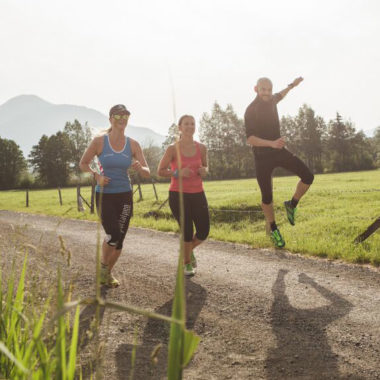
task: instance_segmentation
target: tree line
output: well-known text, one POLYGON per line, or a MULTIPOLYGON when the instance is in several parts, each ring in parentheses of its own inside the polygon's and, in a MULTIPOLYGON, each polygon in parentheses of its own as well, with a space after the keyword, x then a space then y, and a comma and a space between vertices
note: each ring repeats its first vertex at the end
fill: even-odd
POLYGON ((67 186, 72 178, 80 176, 79 161, 85 149, 91 140, 91 131, 89 127, 75 120, 74 122, 67 122, 62 130, 50 136, 44 135, 41 137, 37 145, 34 145, 27 159, 25 159, 22 152, 19 147, 14 141, 0 138, 0 160, 2 164, 0 167, 0 189, 10 189, 18 187, 26 188, 33 187, 41 188, 44 187, 54 187, 67 186), (8 163, 12 163, 12 170, 8 163))
MULTIPOLYGON (((380 168, 380 126, 376 129, 373 137, 369 138, 361 131, 357 131, 351 121, 344 120, 338 112, 335 119, 326 122, 322 117, 318 116, 310 106, 305 104, 300 107, 297 116, 282 116, 281 121, 281 135, 285 137, 287 149, 301 158, 310 168, 315 173, 322 173, 367 170, 380 168)), ((250 147, 246 143, 246 137, 244 121, 237 116, 230 104, 224 109, 217 103, 215 103, 210 114, 204 113, 201 118, 199 125, 199 131, 200 141, 207 145, 209 156, 210 177, 214 179, 245 178, 255 176, 255 171, 253 163, 254 158, 250 147)))
MULTIPOLYGON (((315 113, 311 107, 306 104, 300 107, 297 116, 283 116, 281 120, 281 133, 286 139, 288 149, 305 161, 314 173, 320 173, 365 170, 380 168, 380 126, 376 129, 373 138, 368 137, 361 131, 357 132, 352 122, 344 120, 338 112, 334 120, 326 121, 315 113)), ((64 186, 89 180, 79 170, 79 160, 92 138, 91 131, 87 124, 82 125, 78 120, 67 122, 62 130, 50 136, 43 135, 31 151, 26 160, 15 141, 0 138, 0 189, 10 189, 18 187, 51 187, 64 186)), ((239 118, 230 104, 224 110, 216 101, 210 113, 204 113, 199 122, 199 140, 207 146, 209 157, 210 179, 224 179, 247 178, 255 176, 254 159, 251 148, 246 144, 246 137, 243 119, 239 118)), ((142 148, 153 176, 156 176, 156 170, 160 159, 165 149, 178 138, 178 127, 174 123, 168 128, 168 133, 161 148, 151 143, 142 148)))

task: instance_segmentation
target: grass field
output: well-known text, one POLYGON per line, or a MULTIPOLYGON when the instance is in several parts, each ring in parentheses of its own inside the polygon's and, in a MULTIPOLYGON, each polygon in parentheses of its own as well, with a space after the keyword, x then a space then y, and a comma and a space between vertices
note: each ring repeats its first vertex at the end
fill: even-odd
MULTIPOLYGON (((380 214, 380 170, 374 171, 333 174, 316 175, 314 183, 309 192, 302 200, 299 206, 297 224, 293 227, 287 222, 282 204, 284 200, 290 199, 298 179, 294 177, 277 177, 273 179, 276 221, 286 241, 286 249, 295 252, 334 259, 339 258, 349 262, 380 264, 380 230, 357 246, 353 241, 357 235, 364 231, 380 214)), ((205 182, 205 189, 210 208, 211 222, 210 238, 224 241, 244 243, 256 248, 273 247, 265 232, 263 215, 260 206, 261 198, 256 179, 241 180, 205 182)), ((76 208, 76 188, 62 189, 63 206, 59 205, 58 190, 35 190, 29 192, 30 206, 25 208, 25 191, 0 191, 0 209, 60 216, 70 218, 92 220, 97 220, 96 215, 91 215, 88 209, 79 213, 76 208)), ((134 216, 130 225, 168 231, 178 231, 177 223, 171 218, 171 213, 167 204, 160 210, 158 219, 144 215, 149 212, 157 210, 160 204, 167 198, 168 183, 156 184, 159 202, 155 200, 152 185, 142 185, 143 201, 137 201, 139 193, 135 194, 134 216)), ((86 199, 90 200, 90 188, 82 188, 82 194, 86 199)))

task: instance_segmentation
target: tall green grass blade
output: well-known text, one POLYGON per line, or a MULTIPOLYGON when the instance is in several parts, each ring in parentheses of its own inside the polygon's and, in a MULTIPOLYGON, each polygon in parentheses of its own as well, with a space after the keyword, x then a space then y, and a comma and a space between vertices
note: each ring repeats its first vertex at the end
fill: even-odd
POLYGON ((168 380, 178 380, 182 378, 183 346, 184 340, 185 318, 185 296, 184 285, 183 262, 183 254, 181 249, 179 256, 177 271, 176 285, 172 311, 172 317, 182 322, 179 324, 175 324, 171 323, 169 343, 168 354, 168 380))
POLYGON ((129 380, 133 380, 134 375, 135 363, 136 359, 137 341, 138 329, 136 325, 134 335, 133 347, 131 355, 131 368, 130 373, 129 380))
POLYGON ((11 362, 15 364, 15 365, 22 373, 27 374, 29 373, 28 369, 24 367, 22 363, 10 352, 3 342, 0 342, 0 350, 4 355, 8 357, 11 362))
POLYGON ((20 311, 21 312, 23 308, 24 297, 25 291, 25 276, 27 260, 27 255, 26 253, 24 260, 22 272, 19 281, 16 296, 14 301, 13 308, 20 311))
MULTIPOLYGON (((18 284, 16 295, 13 300, 14 285, 15 283, 15 261, 13 262, 11 274, 10 278, 8 282, 9 284, 7 296, 7 303, 5 308, 4 323, 6 330, 6 336, 5 345, 8 350, 18 362, 22 363, 22 348, 20 348, 20 343, 22 344, 21 326, 24 319, 26 319, 23 313, 25 290, 24 292, 26 265, 27 256, 26 254, 24 261, 23 267, 18 284)), ((9 361, 5 366, 7 368, 7 372, 13 376, 17 371, 9 361)))
POLYGON ((40 337, 39 337, 37 341, 36 342, 36 349, 40 358, 41 364, 44 365, 49 362, 49 354, 46 346, 40 337))
MULTIPOLYGON (((32 339, 29 343, 30 344, 26 344, 26 348, 23 361, 24 365, 27 365, 32 355, 32 353, 40 337, 41 331, 42 331, 43 323, 45 319, 49 303, 50 303, 50 299, 49 298, 45 304, 45 309, 38 320, 38 321, 33 330, 33 334, 32 339)), ((44 359, 44 355, 43 355, 41 359, 44 359)))
POLYGON ((81 307, 77 306, 75 315, 74 319, 74 323, 72 331, 71 343, 69 356, 68 371, 68 380, 73 380, 75 375, 76 362, 77 350, 78 341, 79 323, 79 314, 80 308, 81 307))
MULTIPOLYGON (((3 306, 3 297, 2 280, 2 272, 0 268, 0 321, 3 321, 3 311, 4 313, 3 306)), ((2 326, 0 326, 0 339, 2 338, 2 334, 1 329, 2 326)))
POLYGON ((195 352, 196 349, 200 341, 200 337, 196 335, 191 331, 185 329, 184 334, 184 342, 183 363, 183 367, 186 367, 195 352))
POLYGON ((126 311, 131 313, 145 316, 149 318, 153 318, 171 323, 181 324, 182 322, 176 319, 163 315, 133 306, 121 304, 120 303, 104 301, 103 299, 89 298, 85 298, 78 300, 74 301, 64 304, 63 308, 52 318, 52 322, 58 319, 63 315, 73 308, 80 304, 82 305, 84 304, 86 305, 97 304, 102 307, 109 308, 121 311, 126 311))
MULTIPOLYGON (((180 325, 171 324, 169 341, 168 356, 168 380, 178 380, 182 379, 182 372, 184 360, 184 341, 186 314, 186 302, 184 276, 183 270, 184 256, 184 209, 183 188, 182 177, 179 175, 179 193, 180 225, 180 249, 178 261, 175 292, 172 310, 172 317, 181 321, 180 325)), ((181 155, 180 153, 179 142, 175 143, 179 170, 182 169, 181 155)))
POLYGON ((9 330, 9 319, 12 313, 10 311, 12 307, 13 303, 13 297, 15 278, 15 261, 13 261, 11 273, 9 280, 8 278, 7 289, 6 302, 4 314, 4 324, 6 328, 5 331, 8 332, 9 330))
MULTIPOLYGON (((66 369, 66 330, 65 317, 63 313, 58 319, 58 329, 56 343, 57 353, 57 357, 59 361, 58 366, 59 378, 62 380, 66 380, 67 376, 66 369)), ((62 288, 61 275, 60 269, 58 271, 58 283, 57 306, 59 312, 63 308, 64 302, 64 297, 62 288)))
POLYGON ((133 306, 125 305, 108 301, 104 303, 104 307, 111 308, 122 311, 127 311, 131 313, 136 314, 142 315, 147 317, 156 319, 161 320, 175 324, 182 324, 182 321, 172 317, 171 318, 157 313, 152 312, 139 308, 133 306))

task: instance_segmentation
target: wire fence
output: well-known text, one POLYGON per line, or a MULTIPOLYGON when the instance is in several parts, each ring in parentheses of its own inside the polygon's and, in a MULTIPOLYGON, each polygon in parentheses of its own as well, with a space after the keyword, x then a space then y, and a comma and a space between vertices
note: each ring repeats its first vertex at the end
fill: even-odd
MULTIPOLYGON (((217 221, 234 222, 239 221, 239 219, 247 219, 254 220, 265 219, 262 211, 260 205, 255 206, 248 206, 256 209, 244 209, 220 208, 209 206, 209 211, 212 218, 217 221)), ((84 212, 84 202, 93 214, 94 212, 94 200, 95 188, 93 184, 91 187, 91 193, 89 201, 82 195, 80 186, 78 185, 76 189, 77 193, 77 207, 79 212, 84 212)), ((315 195, 348 194, 358 194, 380 192, 380 189, 374 189, 350 190, 316 190, 312 193, 315 195)), ((146 217, 153 216, 156 218, 163 217, 167 217, 166 213, 162 211, 168 200, 167 198, 158 208, 151 210, 145 214, 146 217)), ((376 217, 374 216, 370 216, 366 217, 362 216, 352 215, 347 213, 338 216, 341 218, 355 220, 370 220, 376 217)), ((139 182, 134 187, 133 193, 139 192, 139 201, 143 200, 142 190, 139 182)), ((314 214, 316 213, 304 212, 304 218, 312 217, 319 218, 324 214, 322 213, 314 214)), ((29 207, 30 203, 29 189, 26 189, 26 207, 29 207)), ((58 190, 59 202, 62 207, 63 204, 61 190, 59 187, 58 190)), ((159 200, 157 192, 154 183, 152 183, 156 202, 159 200)), ((275 207, 275 211, 281 208, 281 206, 275 207)), ((280 188, 283 190, 288 188, 280 188)))
MULTIPOLYGON (((231 223, 235 224, 249 221, 254 222, 261 221, 265 222, 264 214, 261 209, 261 205, 247 206, 252 209, 215 208, 209 205, 209 212, 211 221, 215 223, 231 223)), ((355 242, 361 242, 380 228, 379 215, 380 210, 368 209, 366 216, 353 215, 347 212, 341 213, 336 212, 333 216, 336 218, 353 221, 365 221, 369 222, 375 220, 375 222, 368 226, 366 230, 356 238, 355 242)), ((324 190, 315 190, 313 195, 325 195, 373 193, 380 192, 380 189, 372 188, 373 189, 339 190, 332 189, 324 190)), ((79 184, 76 189, 77 195, 77 208, 80 213, 84 211, 83 201, 87 205, 91 212, 94 213, 95 184, 91 185, 91 194, 89 203, 82 195, 79 184)), ((158 208, 152 209, 144 214, 144 217, 152 217, 156 219, 165 218, 172 218, 170 210, 164 208, 168 201, 166 198, 165 201, 160 204, 158 208)), ((306 210, 300 217, 301 219, 320 218, 325 218, 325 213, 311 213, 306 210)), ((139 200, 143 201, 142 190, 139 182, 133 193, 139 192, 139 200)), ((26 188, 26 207, 29 207, 30 200, 29 195, 29 190, 26 188)), ((59 203, 62 207, 63 203, 61 189, 58 188, 59 203)), ((156 202, 158 201, 158 197, 154 182, 152 181, 156 202)), ((277 206, 274 211, 278 211, 281 207, 277 206)), ((283 190, 288 188, 280 188, 283 190)))

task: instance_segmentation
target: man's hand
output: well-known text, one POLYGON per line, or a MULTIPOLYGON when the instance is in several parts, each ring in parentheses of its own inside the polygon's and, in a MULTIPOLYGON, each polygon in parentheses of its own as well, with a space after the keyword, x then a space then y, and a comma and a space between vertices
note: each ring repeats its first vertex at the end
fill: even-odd
POLYGON ((295 80, 291 83, 292 87, 296 87, 297 85, 303 81, 303 77, 297 77, 299 78, 293 79, 295 80))
POLYGON ((284 137, 282 137, 276 140, 272 141, 271 146, 272 148, 277 149, 282 149, 285 145, 285 141, 284 137))
POLYGON ((299 86, 297 85, 303 81, 303 77, 299 77, 295 79, 294 78, 293 82, 288 85, 287 88, 286 88, 281 91, 280 92, 281 97, 280 100, 284 98, 290 90, 297 86, 299 86))

